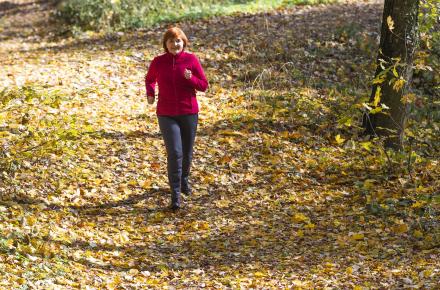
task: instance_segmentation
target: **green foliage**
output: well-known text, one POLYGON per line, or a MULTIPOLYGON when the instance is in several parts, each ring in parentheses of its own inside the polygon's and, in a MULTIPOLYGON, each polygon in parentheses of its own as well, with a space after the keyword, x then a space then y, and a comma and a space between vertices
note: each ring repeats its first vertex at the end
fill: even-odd
POLYGON ((421 4, 419 18, 420 28, 420 46, 414 61, 414 66, 413 85, 416 94, 409 94, 405 99, 406 102, 410 103, 412 108, 408 126, 405 132, 424 153, 430 155, 438 154, 440 138, 438 133, 440 120, 440 74, 438 73, 440 70, 440 7, 438 1, 434 0, 423 0, 421 4))
POLYGON ((289 5, 309 5, 324 4, 333 3, 337 1, 335 0, 284 0, 283 3, 289 5))
POLYGON ((57 10, 54 14, 55 18, 73 27, 73 29, 90 30, 124 30, 143 27, 148 27, 160 22, 171 22, 186 19, 194 19, 217 15, 226 15, 237 12, 252 12, 291 5, 318 4, 336 2, 333 0, 278 0, 274 1, 264 0, 253 1, 247 0, 210 0, 206 1, 196 0, 163 1, 153 0, 94 0, 90 1, 86 0, 73 0, 71 1, 63 1, 58 5, 57 10))
POLYGON ((416 57, 415 62, 414 81, 416 87, 422 90, 424 94, 432 95, 431 97, 425 98, 424 102, 433 103, 440 98, 440 90, 439 86, 440 82, 440 76, 438 73, 440 70, 440 8, 439 4, 437 0, 423 0, 421 4, 419 19, 420 25, 420 49, 416 57))
POLYGON ((75 0, 71 1, 63 1, 58 7, 55 16, 59 19, 68 24, 84 30, 98 30, 102 29, 117 30, 123 30, 132 28, 147 27, 159 22, 166 21, 173 21, 184 18, 191 18, 209 15, 219 13, 221 8, 225 8, 229 6, 241 6, 245 5, 250 1, 214 0, 207 1, 193 0, 167 1, 125 0, 95 0, 91 1, 81 0, 75 0))

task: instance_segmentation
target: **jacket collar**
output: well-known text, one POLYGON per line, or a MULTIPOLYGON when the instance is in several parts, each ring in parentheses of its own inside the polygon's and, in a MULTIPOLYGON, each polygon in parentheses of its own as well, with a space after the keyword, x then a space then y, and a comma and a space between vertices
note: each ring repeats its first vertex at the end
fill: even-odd
POLYGON ((168 52, 166 53, 169 57, 173 58, 177 58, 176 59, 180 57, 184 54, 184 48, 183 50, 175 55, 171 54, 173 53, 168 52))

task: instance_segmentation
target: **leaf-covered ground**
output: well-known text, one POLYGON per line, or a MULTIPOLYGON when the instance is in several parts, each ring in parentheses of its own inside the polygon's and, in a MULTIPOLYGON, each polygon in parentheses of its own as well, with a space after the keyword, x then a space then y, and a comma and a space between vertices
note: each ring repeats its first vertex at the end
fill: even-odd
MULTIPOLYGON (((56 150, 42 157, 24 159, 16 169, 2 172, 0 192, 0 288, 5 289, 77 289, 216 288, 340 288, 344 289, 437 288, 439 279, 439 250, 438 199, 427 207, 427 201, 410 199, 416 195, 434 196, 440 185, 438 159, 426 158, 413 164, 411 176, 404 172, 387 173, 372 149, 356 151, 348 140, 352 131, 339 127, 341 117, 349 124, 359 99, 368 94, 379 30, 382 2, 364 0, 330 5, 305 6, 255 15, 235 15, 179 24, 191 39, 191 48, 201 59, 211 85, 206 95, 200 94, 201 114, 192 174, 194 194, 185 198, 185 209, 175 214, 167 210, 169 199, 165 174, 166 158, 153 107, 147 105, 142 81, 149 61, 160 52, 160 39, 165 26, 155 29, 113 34, 85 33, 76 39, 64 36, 47 20, 50 7, 46 2, 17 1, 0 3, 0 89, 33 87, 36 94, 61 96, 60 105, 45 112, 30 111, 26 125, 38 124, 41 113, 53 118, 70 117, 74 138, 65 139, 65 150, 56 150)), ((2 128, 10 129, 7 120, 3 120, 2 128)))

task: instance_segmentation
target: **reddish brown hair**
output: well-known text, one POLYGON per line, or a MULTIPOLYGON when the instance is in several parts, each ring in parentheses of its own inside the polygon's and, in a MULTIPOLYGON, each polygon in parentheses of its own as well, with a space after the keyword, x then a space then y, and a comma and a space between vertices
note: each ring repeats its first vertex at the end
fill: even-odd
POLYGON ((189 43, 187 38, 185 34, 180 28, 176 27, 170 27, 165 33, 163 37, 163 47, 166 52, 168 52, 168 50, 166 46, 166 41, 167 43, 168 39, 180 38, 183 40, 184 44, 184 48, 186 48, 189 43))

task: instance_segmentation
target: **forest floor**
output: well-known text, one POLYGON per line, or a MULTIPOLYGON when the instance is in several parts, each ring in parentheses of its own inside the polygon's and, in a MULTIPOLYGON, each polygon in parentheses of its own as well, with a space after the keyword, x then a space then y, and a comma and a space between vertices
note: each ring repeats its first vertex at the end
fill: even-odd
MULTIPOLYGON (((151 59, 161 52, 160 38, 166 26, 123 33, 108 34, 88 32, 76 37, 65 36, 47 19, 52 7, 44 1, 0 2, 0 89, 27 86, 42 94, 60 94, 63 100, 53 116, 75 116, 75 124, 86 130, 68 142, 71 150, 24 162, 15 172, 3 172, 0 191, 0 289, 66 289, 227 288, 324 288, 345 289, 436 288, 440 277, 439 232, 438 220, 430 218, 429 213, 439 213, 438 201, 427 208, 426 201, 407 198, 417 193, 433 194, 440 187, 438 159, 415 164, 411 176, 403 171, 388 174, 372 152, 354 150, 349 130, 341 127, 338 121, 369 93, 383 2, 364 0, 328 5, 302 6, 253 15, 237 15, 178 23, 190 38, 190 50, 200 58, 210 82, 208 93, 198 95, 201 109, 192 174, 193 194, 184 198, 185 209, 175 213, 166 210, 170 200, 166 180, 166 158, 155 115, 155 107, 147 105, 143 79, 151 59)), ((31 123, 39 117, 31 114, 31 123)))

